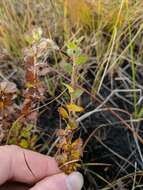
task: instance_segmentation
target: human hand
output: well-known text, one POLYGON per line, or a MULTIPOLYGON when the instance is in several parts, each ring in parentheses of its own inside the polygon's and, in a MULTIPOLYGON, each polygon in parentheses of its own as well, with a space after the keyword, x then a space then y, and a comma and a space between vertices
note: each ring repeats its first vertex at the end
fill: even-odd
POLYGON ((39 154, 39 153, 34 152, 20 148, 17 146, 11 145, 9 145, 4 146, 0 146, 0 190, 13 190, 11 189, 18 190, 72 190, 81 190, 81 189, 83 185, 83 178, 81 174, 77 172, 75 172, 68 176, 60 171, 56 162, 54 158, 39 154), (12 185, 5 187, 1 185, 9 181, 24 183, 31 186, 30 187, 23 185, 12 185))

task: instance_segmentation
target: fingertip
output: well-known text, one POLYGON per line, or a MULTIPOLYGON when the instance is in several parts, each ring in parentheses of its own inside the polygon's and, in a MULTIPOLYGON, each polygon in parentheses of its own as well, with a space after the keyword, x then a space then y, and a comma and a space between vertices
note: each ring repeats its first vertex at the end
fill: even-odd
POLYGON ((78 172, 73 172, 72 174, 68 175, 67 175, 63 173, 58 174, 50 177, 46 178, 38 183, 31 189, 29 190, 45 190, 49 189, 54 190, 81 190, 83 186, 83 178, 82 174, 81 174, 78 172))
POLYGON ((72 173, 68 176, 67 176, 66 180, 67 186, 68 188, 66 189, 71 190, 81 190, 83 186, 84 182, 82 174, 78 172, 74 172, 72 173))

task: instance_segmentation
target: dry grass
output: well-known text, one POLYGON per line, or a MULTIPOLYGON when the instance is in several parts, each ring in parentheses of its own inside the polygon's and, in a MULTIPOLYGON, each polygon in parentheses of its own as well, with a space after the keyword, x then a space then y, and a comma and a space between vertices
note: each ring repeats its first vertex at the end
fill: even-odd
MULTIPOLYGON (((143 91, 143 71, 142 62, 143 56, 142 52, 143 46, 143 41, 142 37, 143 31, 143 26, 142 22, 143 16, 143 1, 125 0, 118 1, 108 0, 42 0, 0 0, 0 51, 0 73, 1 79, 19 80, 19 73, 23 73, 22 58, 23 56, 22 49, 28 45, 26 36, 36 27, 41 27, 43 31, 43 35, 56 41, 60 49, 64 54, 53 51, 48 54, 48 67, 51 73, 46 75, 43 79, 47 86, 48 97, 42 106, 40 122, 39 126, 43 125, 42 121, 46 119, 57 128, 57 121, 59 126, 63 125, 57 115, 57 109, 59 105, 64 105, 68 100, 68 96, 63 83, 70 83, 74 77, 69 71, 66 64, 70 59, 65 55, 67 50, 67 44, 83 37, 79 45, 85 55, 90 59, 77 71, 78 81, 76 85, 81 88, 84 92, 78 100, 78 104, 82 104, 85 109, 85 113, 79 117, 75 116, 80 128, 80 134, 84 141, 85 154, 83 158, 82 171, 86 176, 87 180, 84 189, 117 189, 142 189, 141 185, 143 156, 142 155, 142 143, 143 97, 142 95, 143 91), (104 162, 103 166, 97 166, 99 162, 104 162), (106 167, 104 164, 111 165, 106 167)), ((55 136, 54 129, 48 131, 45 135, 49 140, 50 143, 45 143, 45 140, 42 141, 43 145, 40 151, 48 151, 47 146, 54 144, 50 150, 53 154, 55 143, 55 136), (52 137, 49 137, 47 133, 51 133, 52 130, 52 137)))

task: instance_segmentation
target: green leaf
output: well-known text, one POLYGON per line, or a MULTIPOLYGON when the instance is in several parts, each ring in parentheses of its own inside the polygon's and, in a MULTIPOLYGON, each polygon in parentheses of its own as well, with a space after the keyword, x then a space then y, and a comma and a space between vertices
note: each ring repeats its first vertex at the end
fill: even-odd
POLYGON ((64 86, 68 89, 69 93, 73 93, 74 91, 74 90, 69 84, 63 83, 64 86))
POLYGON ((69 42, 67 45, 68 49, 76 50, 75 49, 77 48, 77 44, 74 42, 69 42))
POLYGON ((72 93, 72 98, 75 99, 79 98, 83 93, 84 91, 82 89, 78 88, 72 93))
POLYGON ((69 74, 73 73, 72 72, 72 65, 69 63, 64 63, 64 65, 63 66, 65 71, 69 74))
POLYGON ((67 49, 67 53, 70 57, 73 56, 74 52, 74 50, 72 49, 67 49))
POLYGON ((22 139, 19 144, 22 148, 28 148, 29 144, 27 141, 28 140, 22 139))
POLYGON ((25 87, 29 89, 34 87, 34 85, 29 82, 28 81, 25 85, 25 87))
POLYGON ((83 55, 79 56, 76 60, 76 64, 78 65, 85 64, 83 63, 87 62, 88 58, 86 55, 83 55))
POLYGON ((69 112, 71 111, 78 112, 83 112, 84 110, 84 108, 73 103, 69 104, 66 105, 66 106, 69 112))
POLYGON ((81 38, 76 39, 76 43, 79 44, 81 43, 84 38, 84 36, 79 37, 81 38))
POLYGON ((32 34, 34 41, 37 41, 35 42, 39 41, 42 35, 42 29, 40 28, 38 28, 34 30, 33 29, 32 34))
POLYGON ((82 51, 81 48, 78 47, 75 51, 75 54, 77 57, 81 55, 82 51))
POLYGON ((25 39, 28 44, 31 45, 33 42, 33 37, 29 35, 25 35, 25 39))
POLYGON ((58 110, 58 111, 60 115, 63 119, 67 119, 69 117, 68 113, 63 107, 59 107, 58 110))

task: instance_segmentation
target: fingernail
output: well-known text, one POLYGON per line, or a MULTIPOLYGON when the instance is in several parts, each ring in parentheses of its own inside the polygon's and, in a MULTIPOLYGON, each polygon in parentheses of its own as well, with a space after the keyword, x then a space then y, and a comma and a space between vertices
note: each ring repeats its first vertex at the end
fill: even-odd
POLYGON ((67 189, 70 190, 81 190, 83 186, 84 182, 82 174, 78 172, 74 172, 68 176, 67 177, 67 182, 66 180, 67 184, 67 189))

